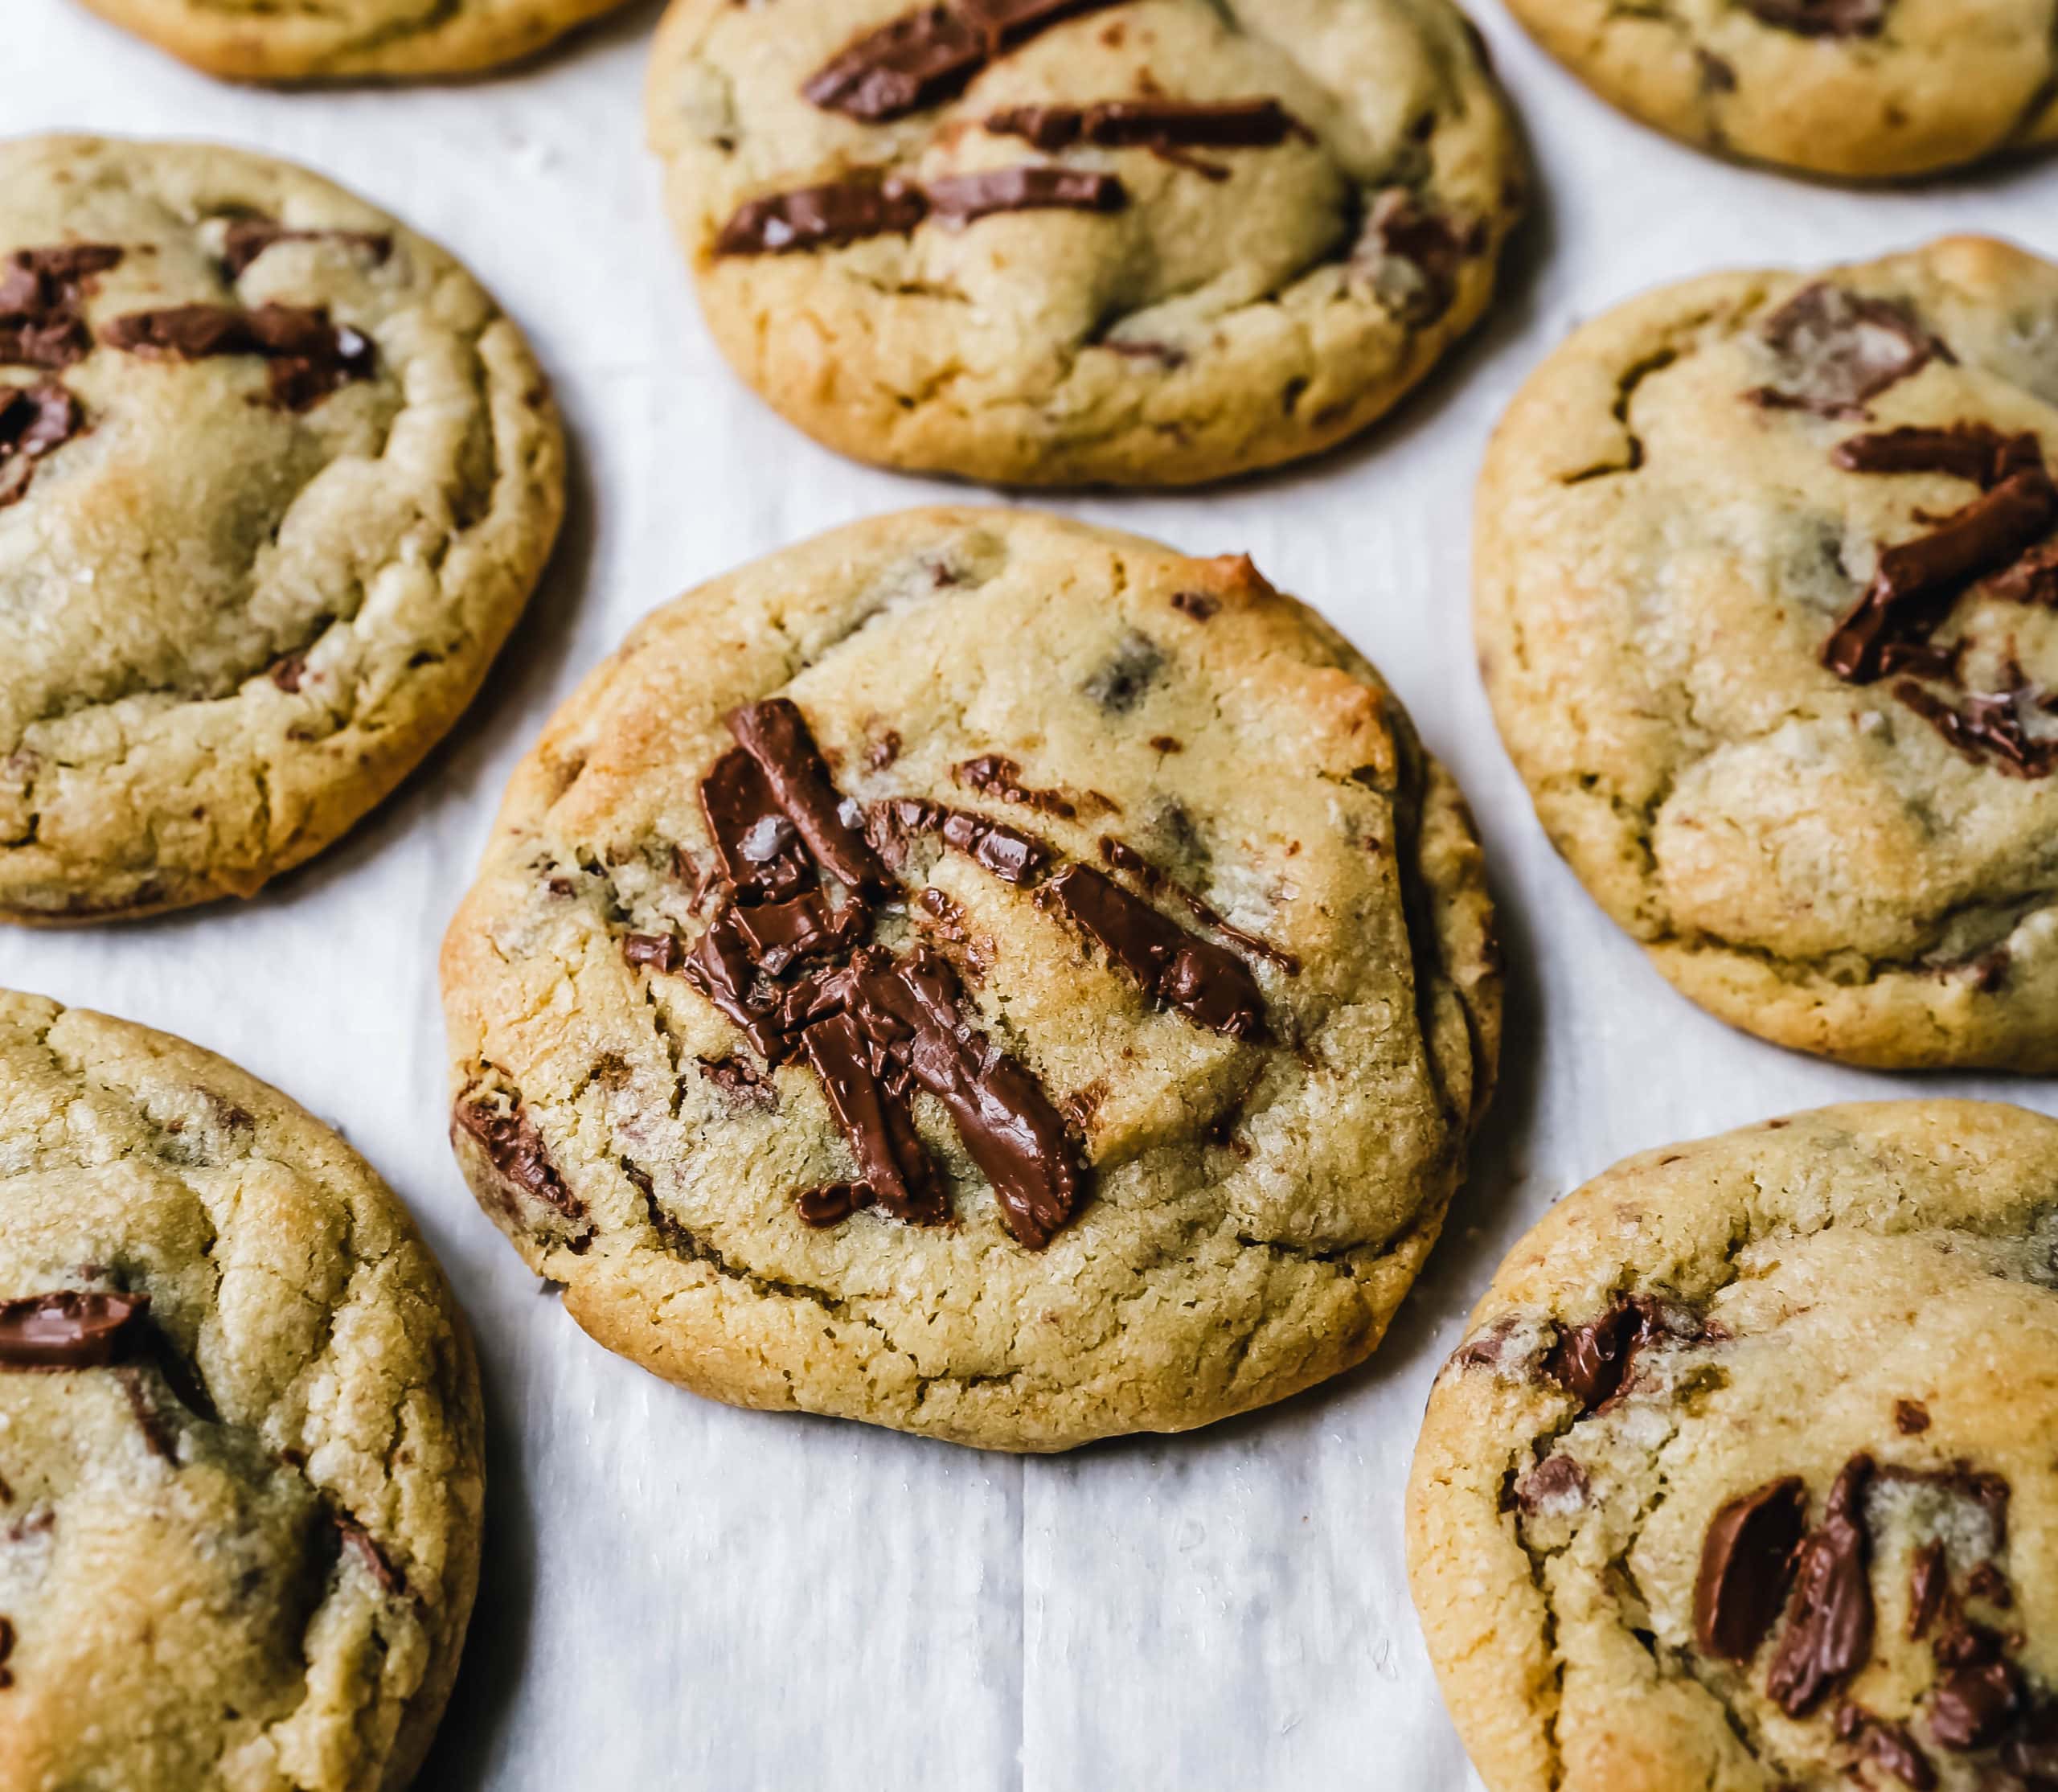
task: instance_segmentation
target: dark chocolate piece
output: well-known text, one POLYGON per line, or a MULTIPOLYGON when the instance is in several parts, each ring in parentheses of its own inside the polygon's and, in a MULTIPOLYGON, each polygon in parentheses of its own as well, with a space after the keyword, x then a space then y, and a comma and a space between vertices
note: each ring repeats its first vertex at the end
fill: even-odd
POLYGON ((803 1223, 822 1229, 838 1224, 859 1209, 873 1204, 873 1193, 866 1183, 838 1181, 804 1190, 794 1195, 795 1208, 803 1223))
POLYGON ((854 892, 866 897, 883 896, 893 888, 890 875, 862 832, 862 817, 838 793, 803 715, 789 699, 776 698, 737 709, 727 718, 731 732, 762 770, 777 802, 822 865, 854 892))
POLYGON ((1151 863, 1124 841, 1103 834, 1098 843, 1101 856, 1111 866, 1126 873, 1150 893, 1169 892, 1181 901, 1201 924, 1224 935, 1249 953, 1275 966, 1287 976, 1298 975, 1302 967, 1298 956, 1230 923, 1207 901, 1151 863))
POLYGON ((1960 424, 1945 429, 1905 426, 1847 438, 1832 450, 1832 461, 1839 469, 1858 473, 1886 474, 1939 474, 1963 479, 1989 490, 2015 473, 2042 468, 2043 457, 2040 441, 2033 433, 2005 434, 1982 424, 1960 424))
POLYGON ((1914 1553, 1910 1568, 1909 1605, 1905 1632, 1911 1640, 1919 1639, 1929 1631, 1950 1589, 1947 1551, 1941 1541, 1933 1540, 1921 1546, 1914 1553))
POLYGON ((775 1110, 779 1104, 776 1087, 744 1058, 728 1058, 717 1060, 698 1059, 701 1076, 737 1101, 775 1110))
POLYGON ((631 933, 622 937, 622 952, 627 962, 666 974, 677 973, 684 958, 681 941, 674 935, 631 933))
POLYGON ((1584 1412, 1593 1412, 1612 1400, 1625 1383, 1636 1350, 1660 1335, 1654 1304, 1641 1298, 1622 1300, 1595 1320, 1564 1330, 1544 1362, 1545 1372, 1560 1384, 1584 1412))
POLYGON ((82 431, 84 420, 83 408, 68 389, 53 380, 25 388, 0 386, 0 508, 16 502, 25 494, 35 470, 35 463, 82 431))
POLYGON ((72 1290, 0 1301, 0 1369, 79 1369, 98 1368, 133 1359, 153 1347, 148 1320, 149 1296, 72 1290))
POLYGON ((1292 135, 1310 139, 1311 134, 1277 99, 1266 97, 1216 102, 1144 100, 1106 101, 1088 106, 1027 105, 996 112, 984 121, 989 133, 1019 136, 1047 153, 1061 150, 1082 141, 1105 147, 1203 147, 1222 148, 1277 146, 1292 135))
POLYGON ((752 1047, 771 1064, 781 1063, 789 1051, 789 1031, 779 1011, 779 999, 763 994, 740 921, 743 909, 726 905, 715 914, 687 956, 682 967, 683 975, 741 1030, 752 1047))
POLYGON ((896 1218, 920 1224, 939 1224, 949 1216, 945 1191, 904 1099, 892 1094, 874 1072, 858 1020, 844 1012, 818 1021, 801 1032, 801 1046, 822 1082, 830 1106, 859 1163, 861 1176, 878 1204, 896 1218))
POLYGON ((1868 1577, 1870 1543, 1862 1511, 1874 1469, 1873 1459, 1862 1454, 1848 1461, 1833 1482, 1822 1522, 1803 1539, 1795 1555, 1793 1591, 1767 1682, 1767 1693, 1790 1717, 1806 1716, 1837 1685, 1862 1668, 1872 1651, 1875 1610, 1868 1577))
POLYGON ((1934 359, 1953 359, 1945 347, 1918 326, 1904 306, 1896 301, 1864 297, 1829 282, 1817 282, 1803 289, 1764 320, 1760 334, 1790 371, 1798 385, 1761 388, 1747 395, 1753 401, 1771 408, 1800 409, 1831 417, 1863 417, 1866 403, 1934 359))
POLYGON ((924 191, 931 213, 941 223, 961 226, 998 213, 1052 208, 1113 212, 1126 204, 1126 190, 1113 175, 1078 169, 1027 165, 939 178, 928 182, 924 191))
POLYGON ((1058 790, 1032 789, 1021 783, 1021 765, 1014 760, 996 754, 986 754, 952 767, 954 780, 978 793, 1063 818, 1076 816, 1077 806, 1058 790))
POLYGON ((1846 38, 1876 35, 1882 29, 1888 0, 1740 0, 1745 9, 1763 23, 1773 27, 1805 36, 1846 38))
POLYGON ((1153 907, 1088 866, 1069 864, 1047 881, 1040 896, 1099 943, 1151 999, 1174 1007, 1203 1027, 1230 1037, 1246 1040, 1262 1037, 1265 1031, 1264 999, 1245 965, 1228 950, 1187 932, 1153 907))
POLYGON ((1853 1745, 1859 1757, 1876 1765, 1918 1792, 1933 1792, 1937 1783, 1935 1770, 1905 1726, 1868 1712, 1847 1702, 1839 1708, 1834 1720, 1834 1732, 1840 1740, 1853 1745))
POLYGON ((1372 199, 1354 257, 1392 256, 1411 264, 1421 277, 1419 290, 1403 296, 1401 309, 1413 321, 1426 323, 1443 314, 1454 294, 1457 278, 1465 262, 1482 252, 1487 241, 1484 225, 1476 219, 1461 226, 1446 214, 1429 208, 1408 188, 1394 187, 1381 190, 1372 199))
POLYGON ((885 122, 946 100, 961 91, 987 63, 1046 28, 1072 16, 1113 3, 1113 0, 955 0, 955 3, 920 5, 855 39, 806 80, 801 92, 813 105, 869 122, 885 122))
POLYGON ((887 827, 902 836, 926 832, 938 834, 947 845, 971 858, 1001 880, 1019 886, 1030 885, 1038 880, 1056 856, 1048 845, 1026 834, 974 813, 949 808, 920 799, 895 799, 879 808, 887 827))
POLYGON ((1893 1418, 1896 1430, 1904 1436, 1921 1434, 1929 1429, 1932 1421, 1926 1406, 1918 1400, 1904 1398, 1894 1401, 1893 1418))
POLYGON ((1195 591, 1182 591, 1173 593, 1170 601, 1174 606, 1196 621, 1206 622, 1220 611, 1220 601, 1211 594, 1195 591))
POLYGON ((587 1213, 584 1203, 564 1183, 534 1125, 518 1103, 510 1111, 502 1112, 490 1098, 460 1099, 453 1114, 455 1123, 478 1142, 498 1175, 509 1183, 572 1220, 583 1220, 587 1213))
POLYGON ((13 1673, 8 1664, 12 1656, 16 1640, 16 1632, 11 1620, 0 1615, 0 1690, 10 1689, 14 1684, 13 1673))
POLYGON ((277 243, 331 241, 363 251, 374 265, 383 264, 391 254, 393 241, 387 233, 336 228, 293 228, 268 218, 245 217, 232 219, 225 230, 221 260, 231 281, 236 281, 260 256, 277 243))
POLYGON ((773 193, 744 203, 728 218, 716 237, 715 251, 724 256, 787 253, 841 246, 876 236, 911 233, 929 213, 928 203, 919 188, 908 182, 850 180, 773 193))
POLYGON ((786 900, 815 886, 814 866, 792 823, 781 811, 769 781, 749 753, 738 746, 720 757, 699 785, 699 799, 722 871, 740 902, 786 900))
POLYGON ((2023 1706, 2023 1689, 2020 1675, 2011 1663, 1998 1656, 1986 1662, 1953 1667, 1932 1687, 1928 1703, 1928 1724, 1931 1734, 1941 1745, 1957 1752, 1972 1752, 1997 1743, 2023 1706))
POLYGON ((1995 1562, 1986 1560, 1977 1563, 1968 1573, 1966 1584, 1968 1593, 2004 1610, 2013 1606, 2014 1595, 2005 1575, 1995 1562))
POLYGON ((819 890, 809 892, 789 901, 739 908, 735 912, 736 926, 756 967, 767 976, 780 977, 793 965, 803 960, 839 955, 855 945, 868 925, 869 917, 855 902, 834 912, 819 890))
POLYGON ((1777 1617, 1787 1589, 1792 1555, 1806 1528, 1807 1497, 1805 1482, 1797 1475, 1774 1480, 1723 1506, 1712 1520, 1704 1539, 1695 1594, 1695 1634, 1703 1653, 1740 1664, 1750 1661, 1777 1617))
POLYGON ((325 308, 266 304, 248 310, 208 303, 124 314, 104 326, 101 339, 109 347, 147 358, 193 360, 223 355, 257 355, 267 361, 271 400, 281 410, 305 411, 351 381, 372 378, 376 359, 371 342, 355 329, 332 323, 325 308))
POLYGON ((1535 1515, 1547 1506, 1559 1503, 1584 1504, 1591 1491, 1588 1475, 1576 1459, 1560 1453, 1548 1457, 1519 1482, 1515 1498, 1525 1512, 1535 1515))
POLYGON ((125 251, 113 245, 80 243, 14 251, 0 261, 0 363, 59 370, 82 359, 91 350, 92 338, 80 306, 94 277, 120 263, 125 251))

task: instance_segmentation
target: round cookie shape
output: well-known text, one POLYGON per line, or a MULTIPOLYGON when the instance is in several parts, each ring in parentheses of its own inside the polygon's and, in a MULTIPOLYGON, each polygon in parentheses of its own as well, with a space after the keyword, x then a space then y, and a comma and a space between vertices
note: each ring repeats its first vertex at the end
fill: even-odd
POLYGON ((542 570, 562 514, 564 445, 543 378, 515 327, 445 252, 312 173, 227 148, 56 136, 0 145, 0 920, 50 924, 146 914, 256 889, 336 839, 396 785, 470 701, 542 570))
POLYGON ((741 1405, 835 1414, 986 1447, 1052 1450, 1125 1431, 1183 1429, 1284 1396, 1366 1357, 1431 1248, 1492 1081, 1501 984, 1478 849, 1462 800, 1375 673, 1330 629, 1236 557, 1209 560, 1029 511, 912 511, 847 527, 721 577, 649 617, 564 707, 514 779, 482 871, 445 940, 442 980, 454 1061, 453 1142, 480 1204, 599 1342, 698 1392, 741 1405))
POLYGON ((1159 485, 1207 481, 1308 455, 1343 440, 1390 408, 1486 307, 1502 242, 1520 211, 1524 170, 1511 123, 1471 26, 1444 0, 797 0, 772 10, 713 0, 675 0, 660 28, 648 88, 649 128, 710 330, 738 372, 787 418, 841 453, 889 465, 1010 483, 1159 485))
POLYGON ((232 79, 273 83, 437 76, 480 72, 528 56, 577 27, 617 7, 623 0, 323 0, 323 4, 279 6, 268 0, 84 0, 92 10, 207 73, 232 79))
POLYGON ((413 1777, 449 1692, 477 1582, 483 1439, 477 1372, 467 1331, 438 1268, 391 1191, 331 1132, 275 1090, 185 1040, 38 998, 0 992, 0 1782, 11 1787, 105 1786, 394 1792, 413 1777))
POLYGON ((2052 0, 1666 0, 1650 9, 1613 7, 1605 0, 1511 0, 1511 9, 1541 43, 1606 99, 1639 121, 1707 150, 1821 175, 1861 181, 1916 177, 2058 141, 2058 4, 2052 0))
POLYGON ((1500 424, 1478 489, 1474 617, 1482 672, 1504 738, 1551 837, 1596 897, 1682 990, 1728 1021, 1781 1044, 1863 1064, 2058 1069, 2058 269, 2003 243, 1966 237, 1825 274, 1723 273, 1646 295, 1580 330, 1533 375, 1500 424))
POLYGON ((1410 1581, 1441 1688, 1490 1792, 1667 1792, 1689 1785, 1740 1792, 1850 1784, 1957 1792, 2044 1784, 2058 1741, 2058 1122, 1998 1103, 1912 1101, 1832 1107, 1631 1157, 1560 1202, 1507 1258, 1433 1391, 1410 1480, 1408 1517, 1410 1581))

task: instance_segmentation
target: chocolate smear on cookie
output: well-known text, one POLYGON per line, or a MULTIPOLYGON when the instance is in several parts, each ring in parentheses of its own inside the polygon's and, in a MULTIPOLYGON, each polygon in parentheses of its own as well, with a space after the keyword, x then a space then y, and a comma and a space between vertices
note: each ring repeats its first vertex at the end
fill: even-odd
POLYGON ((220 305, 196 304, 126 314, 112 319, 103 328, 102 340, 111 347, 147 358, 190 361, 224 355, 256 355, 266 360, 271 402, 281 410, 297 412, 308 410, 349 382, 370 379, 375 371, 375 355, 369 338, 351 327, 332 323, 325 308, 267 303, 247 310, 220 305))
POLYGON ((0 1301, 0 1369, 76 1369, 99 1368, 130 1360, 151 1350, 154 1335, 148 1324, 149 1297, 74 1289, 0 1301))
POLYGON ((868 122, 885 122, 955 96, 987 64, 1043 31, 1065 19, 1113 3, 1113 0, 953 0, 953 3, 922 4, 856 39, 803 83, 802 95, 814 105, 868 122))
POLYGON ((1776 1479, 1726 1504, 1718 1511, 1704 1538, 1695 1594, 1695 1632, 1699 1647, 1707 1655, 1739 1663, 1749 1661, 1771 1628, 1784 1601, 1793 1565, 1793 1553, 1806 1528, 1807 1497, 1805 1482, 1797 1475, 1776 1479))
POLYGON ((1767 1693, 1789 1716, 1803 1717, 1821 1704, 1833 1688, 1860 1669, 1871 1654, 1874 1633, 1874 1607, 1868 1577, 1870 1542, 1863 1514, 1863 1500, 1875 1471, 1872 1458, 1861 1454, 1848 1460, 1832 1485, 1822 1522, 1803 1538, 1794 1556, 1793 1590, 1768 1679, 1767 1693))
POLYGON ((94 277, 113 269, 123 259, 124 250, 111 244, 77 243, 14 251, 0 261, 0 363, 56 370, 72 365, 89 353, 93 340, 80 307, 94 277))
POLYGON ((818 862, 853 892, 865 896, 881 896, 893 888, 892 880, 862 831, 862 819, 839 794, 800 711, 789 699, 775 698, 736 709, 728 718, 730 731, 762 771, 777 803, 818 862))
POLYGON ((1760 388, 1746 395, 1752 401, 1769 408, 1800 409, 1831 417, 1863 417, 1866 403, 1935 359, 1953 360, 1948 348, 1918 326, 1905 307, 1896 301, 1865 297, 1822 281, 1806 287, 1765 319, 1759 334, 1787 369, 1789 384, 1760 388))

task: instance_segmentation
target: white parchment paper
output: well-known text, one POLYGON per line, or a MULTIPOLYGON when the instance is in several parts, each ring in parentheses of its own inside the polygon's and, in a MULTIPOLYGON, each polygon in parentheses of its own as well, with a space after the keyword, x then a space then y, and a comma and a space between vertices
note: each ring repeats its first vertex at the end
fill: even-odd
POLYGON ((1788 1055, 1728 1031, 1675 996, 1551 854, 1495 736, 1474 670, 1466 609, 1470 489, 1489 429, 1519 381, 1572 324, 1642 288, 1716 267, 1859 257, 1954 228, 1996 231, 2058 257, 2058 163, 1892 193, 1855 193, 1736 169, 1681 150, 1614 115, 1535 50, 1488 0, 1475 8, 1535 146, 1542 196, 1486 328, 1384 428, 1307 470, 1188 496, 1056 499, 1056 506, 1207 554, 1248 550, 1269 577, 1320 608, 1383 667, 1471 798, 1490 851, 1512 969, 1503 1090, 1446 1239, 1373 1363, 1277 1409, 1182 1439, 1126 1441, 1047 1461, 992 1457, 838 1422, 729 1411, 663 1384, 588 1342, 475 1210, 449 1158, 435 953, 513 765, 551 708, 639 615, 699 580, 835 523, 962 491, 849 465, 789 429, 729 376, 705 335, 665 225, 640 124, 648 3, 513 76, 443 87, 273 93, 212 83, 59 0, 0 0, 0 133, 64 128, 228 141, 301 161, 360 191, 457 252, 525 327, 555 382, 573 438, 572 513, 551 572, 475 710, 397 798, 338 848, 253 902, 138 925, 57 935, 0 929, 0 982, 138 1019, 225 1052, 335 1122, 412 1204, 474 1321, 488 1384, 491 1474, 483 1584, 462 1679, 423 1786, 507 1792, 679 1786, 1005 1789, 1355 1787, 1440 1792, 1475 1784, 1435 1692, 1401 1570, 1400 1491, 1428 1382, 1503 1251, 1553 1198, 1628 1151, 1839 1097, 1952 1092, 1994 1093, 2058 1112, 2052 1083, 1868 1076, 1788 1055))

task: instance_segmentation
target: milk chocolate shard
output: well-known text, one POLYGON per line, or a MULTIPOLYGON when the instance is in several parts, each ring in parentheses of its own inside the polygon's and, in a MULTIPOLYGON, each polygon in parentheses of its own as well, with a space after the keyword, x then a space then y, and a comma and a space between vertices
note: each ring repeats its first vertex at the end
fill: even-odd
POLYGON ((1765 319, 1759 334, 1784 363, 1794 383, 1758 388, 1744 396, 1768 408, 1798 409, 1832 417, 1863 417, 1866 403, 1935 359, 1949 363, 1954 359, 1944 344, 1920 327, 1904 306, 1892 301, 1865 297, 1826 281, 1818 281, 1803 289, 1765 319))
POLYGON ((1104 101, 1088 106, 1028 105, 996 111, 983 121, 988 133, 1017 136, 1048 153, 1084 142, 1105 147, 1197 148, 1274 147, 1293 136, 1312 141, 1312 134, 1277 99, 1266 97, 1212 102, 1146 100, 1104 101))
POLYGON ((883 896, 893 889, 893 880, 862 832, 862 815, 837 792, 811 732, 797 706, 785 698, 774 698, 739 708, 728 717, 728 728, 763 773, 774 799, 818 863, 851 890, 867 899, 883 896))
POLYGON ((1061 20, 1113 3, 1113 0, 954 0, 954 4, 922 4, 856 39, 803 83, 802 95, 815 105, 868 122, 884 122, 938 103, 960 92, 986 64, 1061 20))
POLYGON ((1822 1522, 1803 1539, 1794 1558, 1793 1591, 1768 1679, 1766 1692, 1789 1716, 1803 1717, 1816 1708, 1834 1687, 1857 1672, 1871 1656, 1874 1631, 1874 1605, 1869 1582, 1870 1542, 1862 1507, 1876 1468, 1872 1458, 1860 1454, 1847 1462, 1832 1485, 1822 1522))
POLYGON ((923 186, 900 178, 850 180, 773 193, 744 203, 729 218, 715 236, 715 253, 725 256, 789 253, 840 246, 875 236, 908 234, 927 219, 959 228, 1003 212, 1054 209, 1111 213, 1126 204, 1127 191, 1112 174, 1039 165, 1027 165, 936 179, 923 186))
POLYGON ((46 381, 31 387, 16 388, 0 385, 0 509, 24 496, 35 472, 35 463, 84 430, 85 416, 77 400, 64 386, 55 381, 46 381))
POLYGON ((332 323, 325 308, 267 304, 247 310, 211 304, 195 304, 123 314, 108 322, 100 338, 110 347, 147 358, 190 361, 223 355, 256 355, 266 359, 272 402, 282 411, 304 412, 349 382, 370 379, 375 371, 375 357, 371 341, 355 329, 332 323))
POLYGON ((57 370, 77 362, 90 351, 92 337, 83 314, 82 301, 95 277, 120 264, 125 252, 117 246, 92 243, 75 243, 14 251, 0 261, 0 362, 57 370))
POLYGON ((128 1361, 150 1351, 149 1296, 76 1290, 47 1293, 0 1302, 0 1369, 78 1369, 97 1368, 128 1361))
POLYGON ((1805 1529, 1807 1503, 1806 1485, 1798 1475, 1776 1479, 1724 1505, 1716 1515, 1705 1536, 1695 1594, 1695 1634, 1703 1652, 1738 1664, 1749 1661, 1775 1621, 1787 1590, 1794 1550, 1805 1529))
POLYGON ((467 1095, 456 1103, 453 1116, 454 1126, 475 1140, 502 1181, 573 1221, 584 1220, 585 1204, 568 1188, 552 1162, 536 1128, 517 1102, 510 1109, 502 1110, 490 1097, 467 1095))

